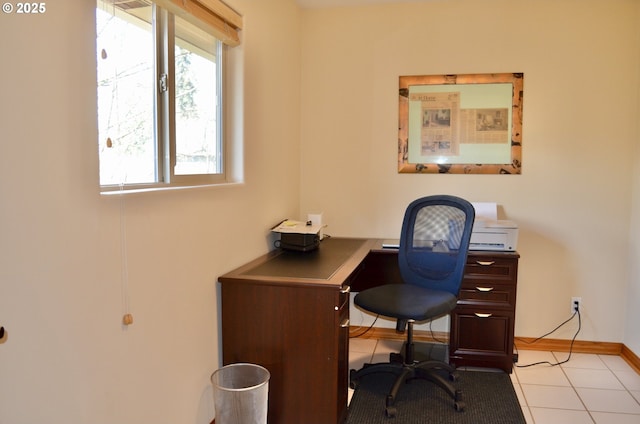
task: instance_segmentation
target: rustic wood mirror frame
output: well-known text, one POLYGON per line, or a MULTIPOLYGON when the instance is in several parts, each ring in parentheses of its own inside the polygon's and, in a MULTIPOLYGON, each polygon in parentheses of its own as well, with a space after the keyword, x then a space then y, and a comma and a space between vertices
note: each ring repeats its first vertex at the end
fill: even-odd
POLYGON ((522 135, 523 73, 499 73, 495 74, 479 74, 404 76, 399 77, 399 125, 398 148, 398 173, 496 174, 520 174, 522 165, 522 135))

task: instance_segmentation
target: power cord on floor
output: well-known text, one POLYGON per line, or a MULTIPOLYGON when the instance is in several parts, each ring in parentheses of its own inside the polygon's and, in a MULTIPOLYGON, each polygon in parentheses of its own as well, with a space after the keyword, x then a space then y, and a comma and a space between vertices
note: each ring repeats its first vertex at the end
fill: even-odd
POLYGON ((349 335, 349 338, 356 338, 362 336, 371 330, 374 326, 376 322, 379 317, 377 314, 374 320, 370 326, 360 333, 358 334, 352 334, 350 331, 349 335))
POLYGON ((553 366, 557 366, 565 363, 569 361, 571 357, 574 343, 581 329, 581 318, 580 311, 581 310, 577 309, 570 318, 566 320, 551 331, 537 338, 530 342, 522 340, 522 342, 528 344, 532 344, 553 333, 566 324, 571 321, 574 317, 578 316, 578 328, 576 332, 571 341, 568 356, 565 360, 553 363, 546 361, 542 361, 529 364, 521 365, 515 365, 516 367, 521 368, 529 367, 537 365, 546 364, 553 366))
POLYGON ((437 338, 433 331, 432 326, 433 320, 430 320, 429 324, 429 328, 431 336, 433 340, 439 343, 445 344, 449 342, 446 340, 441 340, 437 338))

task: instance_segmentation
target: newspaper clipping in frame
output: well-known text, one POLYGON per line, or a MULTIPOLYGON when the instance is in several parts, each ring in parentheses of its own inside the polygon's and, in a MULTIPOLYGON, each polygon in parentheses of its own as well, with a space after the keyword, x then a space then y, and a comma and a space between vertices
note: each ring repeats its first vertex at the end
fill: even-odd
POLYGON ((508 108, 484 108, 482 109, 462 109, 460 112, 460 130, 462 139, 469 143, 509 143, 509 123, 508 108))
POLYGON ((458 155, 459 149, 459 139, 458 122, 460 114, 460 92, 432 92, 430 93, 411 93, 409 98, 410 102, 420 102, 421 106, 421 117, 422 123, 420 137, 420 147, 421 155, 426 156, 445 156, 458 155))

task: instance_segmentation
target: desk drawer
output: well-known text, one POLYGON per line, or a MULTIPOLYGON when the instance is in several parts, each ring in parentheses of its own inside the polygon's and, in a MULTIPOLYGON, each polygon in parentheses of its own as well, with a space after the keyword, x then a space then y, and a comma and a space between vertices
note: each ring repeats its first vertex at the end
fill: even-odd
POLYGON ((500 281, 504 282, 506 281, 515 282, 517 278, 517 259, 497 256, 490 256, 468 255, 464 276, 465 281, 488 280, 500 281))
POLYGON ((493 311, 473 309, 463 309, 452 316, 453 321, 453 328, 460 329, 464 327, 465 331, 456 331, 453 335, 453 352, 466 351, 472 350, 486 352, 503 353, 509 350, 511 341, 509 335, 509 331, 513 318, 512 313, 497 313, 494 309, 493 311))
POLYGON ((512 347, 513 343, 513 328, 514 314, 508 311, 503 311, 463 308, 452 314, 450 348, 450 363, 459 366, 474 366, 494 368, 500 368, 510 373, 512 369, 513 353, 512 347))
POLYGON ((478 284, 464 284, 459 293, 458 305, 482 305, 494 307, 498 307, 511 309, 515 306, 516 294, 515 287, 511 285, 499 284, 493 284, 482 283, 478 284))

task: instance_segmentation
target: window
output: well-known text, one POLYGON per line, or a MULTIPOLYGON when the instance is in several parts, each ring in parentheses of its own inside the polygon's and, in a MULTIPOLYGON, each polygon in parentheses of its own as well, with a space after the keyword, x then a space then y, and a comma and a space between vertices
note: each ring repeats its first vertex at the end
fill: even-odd
POLYGON ((212 184, 226 182, 223 103, 225 45, 237 45, 238 15, 218 0, 206 0, 208 6, 227 7, 215 12, 216 20, 211 20, 212 11, 194 0, 184 0, 181 5, 188 8, 188 14, 169 0, 97 0, 96 19, 98 127, 100 182, 103 191, 156 187, 212 184), (236 21, 220 18, 219 11, 230 15, 236 21))

